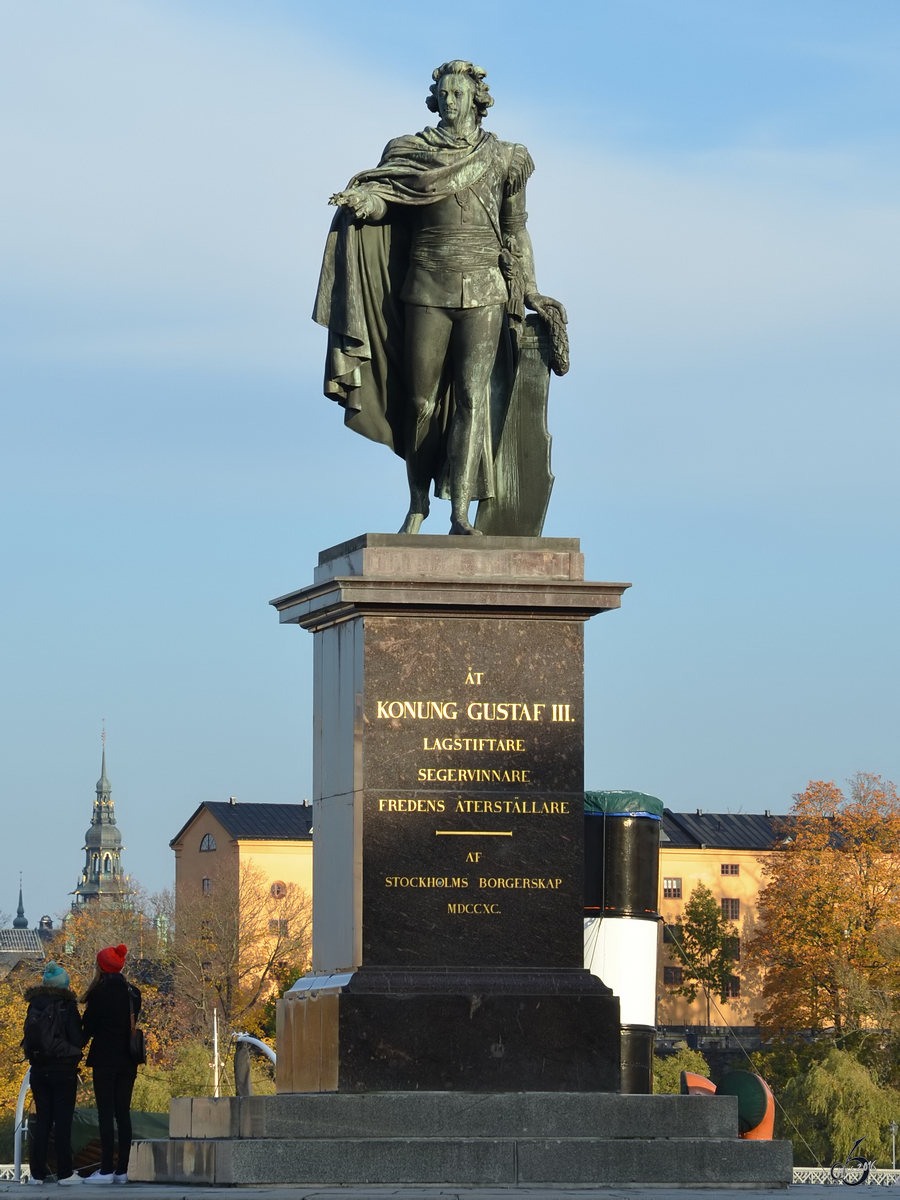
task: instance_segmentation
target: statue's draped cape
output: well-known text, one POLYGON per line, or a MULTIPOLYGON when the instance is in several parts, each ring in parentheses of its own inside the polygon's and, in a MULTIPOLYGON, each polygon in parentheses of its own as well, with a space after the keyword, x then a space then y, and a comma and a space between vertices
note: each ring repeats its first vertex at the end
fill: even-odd
MULTIPOLYGON (((313 318, 329 330, 324 392, 344 407, 346 425, 404 457, 409 402, 404 370, 405 313, 400 294, 409 265, 410 234, 401 208, 434 203, 474 185, 501 157, 504 146, 492 135, 481 130, 472 142, 454 137, 439 127, 428 127, 421 132, 394 139, 388 144, 378 167, 360 172, 347 187, 363 186, 389 204, 387 217, 375 222, 358 221, 346 207, 339 208, 328 235, 313 318)), ((491 435, 498 436, 498 413, 508 401, 515 367, 508 331, 502 339, 492 382, 491 419, 486 422, 486 442, 477 490, 482 498, 493 494, 491 435)), ((446 386, 434 417, 446 435, 453 415, 452 387, 446 386)), ((435 481, 437 494, 447 496, 446 479, 441 471, 435 481)), ((532 166, 526 152, 528 174, 532 166)))

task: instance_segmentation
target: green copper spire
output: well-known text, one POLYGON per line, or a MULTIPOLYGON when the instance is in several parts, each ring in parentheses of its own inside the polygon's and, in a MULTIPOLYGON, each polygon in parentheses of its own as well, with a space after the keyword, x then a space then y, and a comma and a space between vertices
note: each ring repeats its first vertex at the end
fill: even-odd
POLYGON ((105 751, 105 744, 102 751, 102 757, 101 776, 96 785, 97 800, 109 803, 111 794, 111 786, 106 774, 105 751))
POLYGON ((28 929, 28 922, 24 912, 22 884, 20 879, 20 883, 17 912, 16 917, 13 922, 13 928, 18 929, 28 929))
POLYGON ((75 898, 73 908, 77 909, 87 903, 113 904, 132 894, 127 877, 123 872, 121 862, 122 845, 120 832, 117 827, 110 782, 106 773, 105 746, 105 732, 104 728, 100 779, 97 781, 91 823, 85 837, 85 864, 74 893, 75 898))

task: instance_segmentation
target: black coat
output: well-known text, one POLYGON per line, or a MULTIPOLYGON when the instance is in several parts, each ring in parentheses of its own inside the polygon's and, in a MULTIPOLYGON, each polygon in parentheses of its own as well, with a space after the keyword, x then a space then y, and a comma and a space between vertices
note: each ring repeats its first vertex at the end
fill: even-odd
POLYGON ((139 989, 126 981, 120 973, 104 973, 88 994, 82 1024, 85 1039, 90 1038, 91 1044, 87 1059, 87 1066, 113 1070, 135 1070, 135 1065, 129 1053, 131 1027, 129 999, 130 994, 135 1016, 140 1013, 141 997, 139 989))
POLYGON ((40 1013, 53 1004, 61 1005, 63 1010, 63 1030, 65 1038, 73 1050, 71 1055, 63 1056, 39 1064, 39 1069, 55 1071, 75 1070, 82 1057, 81 1049, 86 1043, 78 1010, 76 994, 70 989, 41 985, 29 988, 25 993, 25 998, 28 1003, 28 1013, 40 1013))

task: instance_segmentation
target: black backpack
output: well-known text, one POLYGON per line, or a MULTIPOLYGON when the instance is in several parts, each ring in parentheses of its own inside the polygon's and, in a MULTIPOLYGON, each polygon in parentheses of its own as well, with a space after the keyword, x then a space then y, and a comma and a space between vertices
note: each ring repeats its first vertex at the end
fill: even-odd
POLYGON ((55 1000, 40 1008, 30 1004, 24 1025, 24 1036, 21 1044, 24 1055, 32 1065, 44 1065, 56 1060, 81 1056, 81 1049, 71 1044, 65 1036, 66 1013, 65 1006, 69 1001, 55 1000))

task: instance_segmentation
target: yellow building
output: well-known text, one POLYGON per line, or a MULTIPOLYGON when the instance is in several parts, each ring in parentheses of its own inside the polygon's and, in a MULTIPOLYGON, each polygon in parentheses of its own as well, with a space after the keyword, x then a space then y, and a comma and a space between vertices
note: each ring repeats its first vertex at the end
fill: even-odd
POLYGON ((680 962, 672 953, 667 926, 679 924, 685 904, 699 882, 710 890, 738 933, 734 971, 725 1003, 715 996, 708 1023, 712 1026, 754 1027, 754 1014, 761 1006, 762 981, 757 971, 749 969, 743 959, 743 950, 756 929, 759 893, 764 889, 763 863, 773 851, 776 818, 767 811, 764 815, 741 814, 677 813, 665 809, 660 857, 660 887, 659 910, 663 918, 657 980, 657 1027, 707 1026, 706 999, 702 993, 693 1003, 672 993, 681 982, 680 962))
POLYGON ((293 882, 312 898, 312 807, 308 804, 240 803, 233 799, 228 802, 209 802, 201 804, 170 843, 176 858, 176 907, 185 899, 211 893, 216 879, 227 880, 236 885, 241 866, 250 863, 263 871, 274 896, 278 897, 278 888, 293 882))

